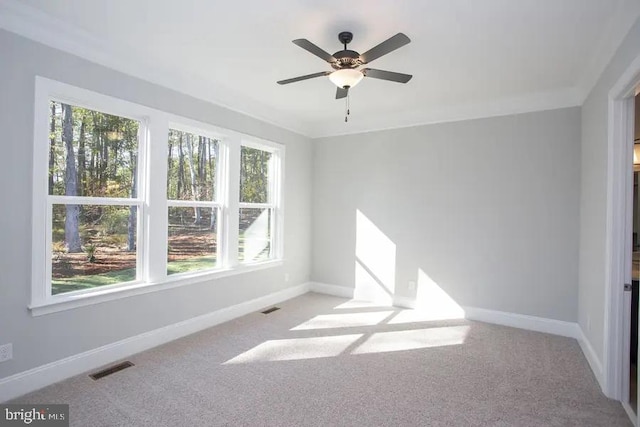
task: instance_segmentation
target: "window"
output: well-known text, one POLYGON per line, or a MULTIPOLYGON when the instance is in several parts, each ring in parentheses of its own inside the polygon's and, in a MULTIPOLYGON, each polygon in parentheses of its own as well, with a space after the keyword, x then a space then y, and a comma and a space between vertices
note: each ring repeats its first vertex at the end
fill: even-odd
POLYGON ((56 101, 50 101, 49 128, 48 187, 47 207, 50 213, 51 233, 51 294, 55 295, 85 289, 139 280, 137 244, 138 240, 138 212, 142 206, 142 198, 138 198, 137 177, 140 140, 140 123, 134 120, 56 101))
POLYGON ((34 154, 32 296, 31 307, 34 314, 42 314, 111 299, 277 265, 282 264, 282 195, 284 147, 280 145, 67 85, 38 77, 36 83, 34 154))
POLYGON ((263 149, 249 147, 242 145, 241 151, 240 190, 239 221, 239 247, 238 258, 240 262, 247 262, 270 259, 273 255, 272 235, 275 205, 273 201, 274 165, 276 159, 271 152, 263 149))
POLYGON ((168 142, 167 189, 168 207, 168 255, 167 274, 190 272, 214 268, 218 265, 218 226, 222 204, 218 201, 219 193, 217 186, 219 180, 216 175, 219 158, 219 143, 216 139, 170 128, 168 142))

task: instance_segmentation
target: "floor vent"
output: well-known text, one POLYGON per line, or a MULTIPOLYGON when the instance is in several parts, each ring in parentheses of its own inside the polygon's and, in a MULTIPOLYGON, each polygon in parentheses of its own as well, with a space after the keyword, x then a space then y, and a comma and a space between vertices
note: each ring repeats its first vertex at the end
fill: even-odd
POLYGON ((280 309, 279 307, 273 307, 261 312, 263 314, 269 314, 280 309))
POLYGON ((107 376, 125 369, 134 365, 132 362, 126 361, 105 369, 89 375, 93 380, 97 380, 107 376))

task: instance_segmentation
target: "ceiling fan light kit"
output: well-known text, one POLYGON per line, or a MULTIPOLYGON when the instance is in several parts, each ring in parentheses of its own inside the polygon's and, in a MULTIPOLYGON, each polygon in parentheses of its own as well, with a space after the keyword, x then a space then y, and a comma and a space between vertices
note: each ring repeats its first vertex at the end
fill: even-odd
POLYGON ((337 86, 336 99, 346 98, 346 105, 345 122, 348 121, 347 117, 350 113, 349 108, 349 90, 358 84, 365 76, 378 79, 402 83, 406 83, 411 79, 412 75, 394 72, 360 67, 409 43, 410 39, 403 33, 397 34, 362 54, 352 50, 347 49, 347 45, 352 41, 353 34, 347 31, 339 33, 338 38, 345 48, 332 55, 305 39, 295 39, 293 43, 329 63, 335 71, 328 71, 315 73, 279 81, 277 83, 283 85, 322 76, 329 76, 330 81, 337 86))
POLYGON ((362 72, 354 69, 341 69, 333 72, 329 75, 329 79, 339 88, 353 88, 362 80, 364 76, 362 72))

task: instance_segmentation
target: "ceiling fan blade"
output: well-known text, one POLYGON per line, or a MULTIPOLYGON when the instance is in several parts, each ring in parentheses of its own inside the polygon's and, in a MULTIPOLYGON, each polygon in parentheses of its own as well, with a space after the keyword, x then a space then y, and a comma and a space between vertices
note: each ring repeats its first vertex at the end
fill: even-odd
POLYGON ((347 97, 349 88, 342 88, 338 87, 336 93, 336 99, 341 99, 347 97))
POLYGON ((300 81, 318 77, 325 76, 331 74, 331 72, 329 71, 325 71, 297 77, 279 81, 277 83, 281 85, 292 83, 300 81))
POLYGON ((374 69, 367 68, 361 70, 364 75, 368 77, 385 80, 402 83, 407 83, 413 77, 411 75, 400 73, 374 69))
POLYGON ((398 33, 385 41, 381 43, 364 53, 360 55, 360 59, 364 65, 403 46, 407 44, 411 41, 408 36, 402 33, 398 33))
POLYGON ((292 42, 302 48, 306 50, 316 56, 330 63, 334 63, 338 60, 330 54, 314 44, 306 39, 297 39, 292 42))

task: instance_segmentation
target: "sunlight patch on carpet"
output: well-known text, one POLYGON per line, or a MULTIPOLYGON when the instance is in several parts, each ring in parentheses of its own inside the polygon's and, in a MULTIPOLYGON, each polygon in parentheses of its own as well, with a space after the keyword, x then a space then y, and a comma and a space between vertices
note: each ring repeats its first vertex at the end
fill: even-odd
POLYGON ((325 329, 348 327, 371 326, 377 325, 394 312, 395 311, 381 311, 377 312, 350 313, 346 314, 337 314, 319 315, 291 329, 292 330, 302 330, 325 329))
POLYGON ((235 364, 261 362, 280 361, 308 359, 322 358, 338 356, 353 343, 363 336, 362 334, 338 335, 337 336, 274 340, 267 341, 242 354, 231 359, 223 364, 235 364))
POLYGON ((366 339, 364 343, 354 350, 351 354, 363 354, 387 352, 410 350, 463 344, 470 328, 469 326, 453 326, 451 327, 446 327, 376 333, 366 339))

